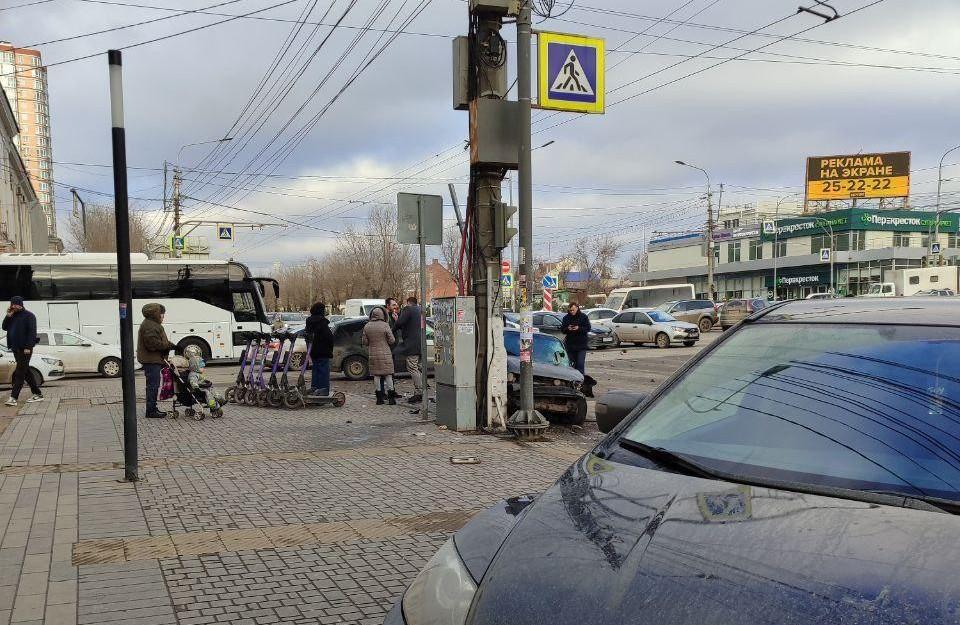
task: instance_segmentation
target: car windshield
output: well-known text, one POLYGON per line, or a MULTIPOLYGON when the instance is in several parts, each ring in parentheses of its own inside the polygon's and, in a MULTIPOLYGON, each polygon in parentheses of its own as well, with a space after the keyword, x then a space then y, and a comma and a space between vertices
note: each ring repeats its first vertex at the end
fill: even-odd
POLYGON ((677 321, 674 317, 669 314, 658 309, 658 310, 649 311, 647 314, 654 322, 662 323, 673 322, 677 321))
POLYGON ((758 324, 738 331, 694 367, 625 431, 624 438, 691 458, 703 466, 761 483, 765 480, 800 482, 814 488, 821 486, 960 500, 960 329, 887 325, 758 324))
POLYGON ((883 286, 882 284, 874 284, 870 286, 868 293, 871 294, 878 294, 882 292, 883 286))
POLYGON ((606 307, 615 310, 620 310, 626 296, 622 294, 611 294, 607 300, 605 304, 606 307))
POLYGON ((665 312, 669 311, 670 308, 678 302, 666 302, 656 307, 656 310, 665 312))
MULTIPOLYGON (((541 364, 569 366, 569 358, 561 341, 552 336, 535 332, 534 336, 533 353, 534 361, 541 364)), ((504 341, 506 350, 509 355, 519 357, 520 353, 520 332, 504 332, 504 341)))

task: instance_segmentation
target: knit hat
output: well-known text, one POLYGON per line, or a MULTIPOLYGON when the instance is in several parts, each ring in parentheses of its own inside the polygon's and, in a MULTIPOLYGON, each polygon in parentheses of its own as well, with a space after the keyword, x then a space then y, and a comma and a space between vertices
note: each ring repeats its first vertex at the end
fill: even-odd
POLYGON ((23 297, 19 296, 13 296, 10 301, 11 306, 12 305, 17 305, 22 306, 24 305, 24 301, 23 297))

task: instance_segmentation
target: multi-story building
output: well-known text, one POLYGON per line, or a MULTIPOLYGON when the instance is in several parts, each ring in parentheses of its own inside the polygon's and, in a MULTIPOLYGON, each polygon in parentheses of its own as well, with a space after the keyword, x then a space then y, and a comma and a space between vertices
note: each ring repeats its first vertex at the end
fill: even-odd
POLYGON ((62 251, 62 242, 58 239, 53 185, 52 150, 46 68, 42 64, 39 50, 16 47, 7 42, 0 42, 0 84, 6 92, 20 129, 17 144, 46 219, 50 251, 62 251))
POLYGON ((15 143, 19 130, 14 113, 4 90, 0 86, 0 252, 46 252, 48 248, 48 238, 46 221, 23 160, 15 143))
MULTIPOLYGON (((833 291, 841 295, 861 295, 867 292, 871 284, 882 282, 892 270, 920 267, 934 260, 931 256, 932 243, 939 242, 941 253, 938 261, 956 265, 960 256, 958 215, 942 213, 938 228, 936 213, 907 210, 883 210, 852 207, 813 214, 802 214, 784 218, 782 212, 773 231, 765 233, 762 223, 774 220, 767 210, 749 214, 734 227, 714 231, 714 282, 719 300, 746 297, 772 297, 775 288, 779 299, 804 297, 812 293, 833 291)), ((646 284, 691 283, 700 298, 708 298, 706 244, 703 232, 653 238, 648 245, 648 271, 630 275, 632 281, 646 284)))

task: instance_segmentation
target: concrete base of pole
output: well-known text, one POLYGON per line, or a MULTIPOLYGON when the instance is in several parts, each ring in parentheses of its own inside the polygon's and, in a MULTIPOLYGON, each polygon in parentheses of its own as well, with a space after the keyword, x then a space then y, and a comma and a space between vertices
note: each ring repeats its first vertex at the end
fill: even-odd
POLYGON ((536 410, 525 411, 521 409, 516 411, 507 422, 507 430, 520 439, 530 439, 540 437, 550 425, 544 416, 536 410))

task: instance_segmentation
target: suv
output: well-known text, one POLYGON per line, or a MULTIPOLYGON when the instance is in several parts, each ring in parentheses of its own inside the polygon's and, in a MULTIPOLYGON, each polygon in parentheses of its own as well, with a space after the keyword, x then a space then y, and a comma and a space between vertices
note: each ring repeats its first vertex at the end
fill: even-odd
POLYGON ((753 313, 768 307, 767 301, 761 298, 754 298, 752 299, 736 299, 728 301, 723 308, 719 322, 720 322, 721 330, 725 331, 753 313))
POLYGON ((708 300, 675 300, 659 305, 657 309, 669 314, 678 320, 696 324, 699 328, 701 333, 707 333, 718 321, 718 316, 714 303, 708 300))

